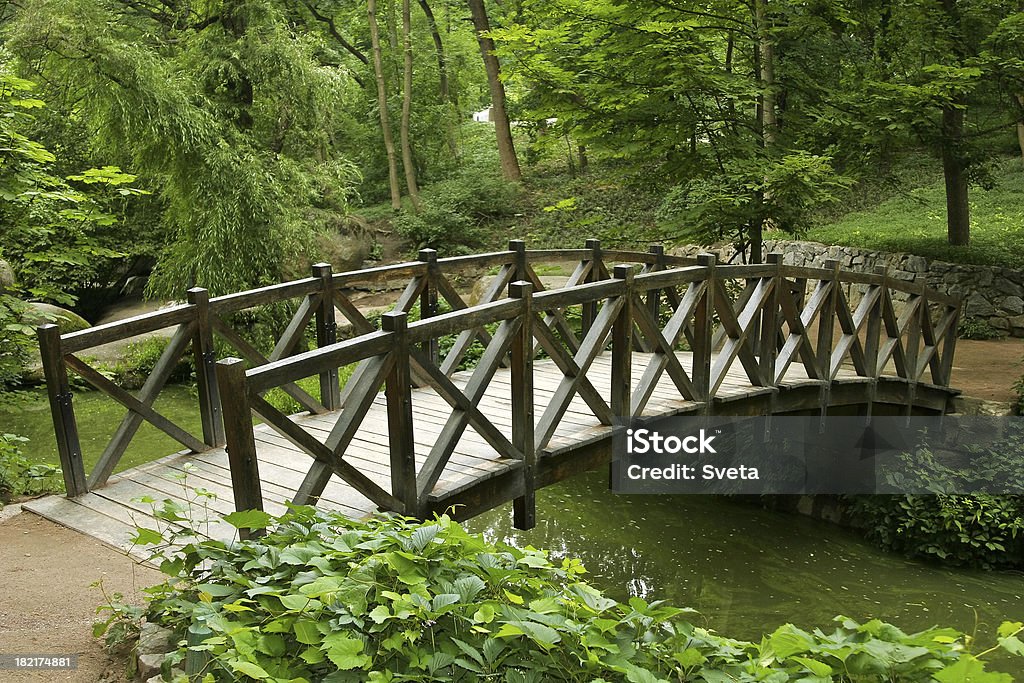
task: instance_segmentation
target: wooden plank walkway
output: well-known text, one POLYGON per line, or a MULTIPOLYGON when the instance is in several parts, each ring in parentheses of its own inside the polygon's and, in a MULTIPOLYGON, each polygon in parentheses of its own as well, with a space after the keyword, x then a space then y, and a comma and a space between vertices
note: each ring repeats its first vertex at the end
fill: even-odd
MULTIPOLYGON (((75 498, 51 496, 23 503, 25 509, 144 558, 150 551, 131 547, 136 526, 163 528, 168 524, 154 518, 153 512, 167 498, 190 510, 194 520, 213 519, 234 510, 228 457, 223 447, 199 453, 177 453, 115 475, 106 486, 75 498), (195 496, 196 489, 208 491, 213 497, 195 496)), ((429 499, 435 510, 487 481, 520 468, 523 462, 500 457, 471 426, 467 428, 429 499)), ((265 510, 281 514, 310 468, 311 458, 264 424, 255 429, 265 510)), ((345 455, 346 460, 387 491, 391 484, 385 396, 380 392, 345 455)), ((572 456, 575 452, 609 437, 613 427, 602 425, 578 394, 571 402, 547 448, 540 455, 541 465, 572 456)), ((778 389, 752 386, 739 363, 734 363, 716 396, 717 413, 729 414, 729 404, 801 387, 816 391, 821 383, 809 379, 802 364, 791 364, 778 389)), ((423 465, 443 425, 452 413, 451 406, 431 388, 412 391, 417 469, 423 465)), ((510 439, 512 431, 511 372, 500 368, 480 402, 481 411, 510 439)), ((357 518, 372 514, 376 505, 334 476, 321 497, 320 506, 357 518)), ((643 414, 653 416, 699 411, 701 404, 681 399, 667 372, 661 378, 643 414)), ((540 417, 564 376, 551 360, 535 362, 534 387, 535 415, 540 417)), ((611 358, 608 352, 598 355, 586 375, 606 401, 611 393, 611 358)), ((336 412, 319 415, 302 414, 292 419, 322 442, 340 415, 336 412)), ((831 392, 840 386, 865 387, 859 392, 865 402, 871 381, 844 367, 839 370, 831 392)), ((235 530, 220 520, 198 527, 207 536, 227 541, 235 536, 235 530)), ((634 352, 632 377, 635 389, 652 354, 634 352)), ((463 390, 471 372, 456 372, 451 380, 463 390)), ((688 374, 692 369, 691 353, 676 354, 688 374)), ((543 483, 550 483, 561 475, 551 475, 543 483)), ((490 508, 508 501, 495 500, 490 508)))

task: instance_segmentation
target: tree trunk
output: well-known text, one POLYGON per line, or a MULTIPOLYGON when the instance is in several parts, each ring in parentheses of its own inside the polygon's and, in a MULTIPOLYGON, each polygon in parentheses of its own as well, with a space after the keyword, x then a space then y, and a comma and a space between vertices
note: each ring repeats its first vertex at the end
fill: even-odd
POLYGON ((401 194, 393 139, 388 112, 387 93, 383 70, 383 61, 377 17, 377 5, 376 0, 368 0, 368 14, 374 70, 377 89, 377 96, 380 121, 383 134, 389 173, 389 183, 392 208, 396 210, 401 209, 401 194))
MULTIPOLYGON (((967 246, 970 240, 970 222, 966 160, 963 153, 966 95, 956 95, 948 104, 942 106, 942 114, 940 143, 945 185, 947 212, 947 239, 949 244, 955 246, 967 246)), ((953 49, 958 62, 967 57, 961 17, 957 0, 941 0, 953 43, 953 49)))
MULTIPOLYGON (((1018 142, 1020 150, 1022 163, 1024 163, 1024 118, 1018 120, 1016 128, 1017 130, 1018 142)), ((1018 93, 1016 96, 1017 100, 1020 105, 1021 113, 1018 115, 1024 117, 1024 94, 1018 93)))
POLYGON ((947 224, 948 244, 956 246, 968 245, 970 237, 970 219, 968 197, 968 186, 965 162, 960 152, 964 128, 964 109, 954 104, 943 107, 942 116, 942 129, 941 152, 945 184, 947 212, 947 224))
POLYGON ((402 108, 400 130, 400 136, 403 166, 408 193, 415 211, 419 213, 420 207, 416 174, 413 159, 410 138, 410 129, 413 70, 413 56, 411 38, 410 0, 403 0, 402 9, 403 67, 403 77, 402 108))
MULTIPOLYGON (((754 64, 755 74, 760 84, 760 92, 756 126, 761 138, 762 147, 767 150, 775 145, 777 134, 776 101, 774 86, 774 46, 769 35, 769 21, 767 17, 767 0, 754 0, 754 24, 756 39, 754 50, 754 64)), ((769 192, 757 192, 755 199, 756 212, 749 226, 750 263, 759 263, 763 261, 762 241, 764 229, 773 225, 771 216, 764 216, 764 203, 772 198, 769 192)))
POLYGON ((446 103, 450 101, 451 97, 447 67, 447 62, 442 39, 438 29, 435 17, 428 3, 428 0, 418 0, 418 3, 422 10, 426 19, 434 44, 439 73, 439 95, 441 103, 446 103))
POLYGON ((485 34, 491 30, 483 0, 467 0, 471 13, 487 75, 492 104, 491 118, 495 126, 498 149, 503 176, 509 181, 517 181, 522 177, 512 138, 510 124, 506 109, 506 99, 504 87, 500 79, 500 64, 494 52, 494 41, 485 34))
POLYGON ((765 147, 771 146, 776 140, 778 124, 777 120, 774 69, 775 56, 773 40, 769 35, 769 23, 766 17, 767 7, 767 0, 755 0, 755 20, 758 39, 759 61, 759 78, 762 90, 761 101, 761 121, 762 135, 765 147))
POLYGON ((442 39, 433 13, 427 0, 417 0, 426 18, 434 43, 439 72, 439 93, 440 103, 446 108, 445 125, 449 150, 453 157, 458 157, 458 146, 454 123, 458 112, 457 99, 450 87, 446 56, 442 39))

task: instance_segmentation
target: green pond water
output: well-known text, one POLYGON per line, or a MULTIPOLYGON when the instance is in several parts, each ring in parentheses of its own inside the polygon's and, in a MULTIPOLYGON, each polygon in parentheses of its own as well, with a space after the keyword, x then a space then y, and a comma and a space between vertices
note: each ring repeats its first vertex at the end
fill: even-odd
MULTIPOLYGON (((34 460, 60 465, 49 407, 45 392, 37 390, 32 392, 29 400, 0 404, 0 432, 11 432, 28 438, 29 442, 23 446, 23 452, 34 460)), ((73 403, 87 473, 104 450, 127 411, 119 404, 97 391, 74 392, 73 403)), ((201 438, 201 425, 198 412, 198 400, 194 388, 181 385, 169 385, 161 391, 154 405, 156 410, 183 428, 201 438)), ((181 450, 182 446, 176 441, 148 423, 143 422, 119 463, 117 470, 123 470, 181 450)))
MULTIPOLYGON (((842 614, 863 621, 877 616, 911 632, 937 624, 983 635, 986 648, 1002 620, 1024 621, 1024 573, 953 570, 908 560, 877 550, 853 534, 829 524, 790 514, 771 512, 721 498, 697 496, 620 496, 608 492, 606 473, 596 472, 538 491, 537 528, 526 533, 512 529, 509 505, 471 520, 466 526, 492 540, 549 549, 555 558, 580 557, 590 573, 590 580, 612 597, 622 599, 635 595, 649 600, 662 599, 698 610, 705 625, 731 637, 754 639, 788 621, 805 628, 828 628, 834 615, 842 614)), ((38 459, 58 462, 46 398, 41 394, 20 408, 0 407, 0 431, 14 431, 32 439, 25 450, 38 459)), ((97 392, 81 392, 74 397, 86 462, 93 462, 122 418, 125 411, 97 392)), ((199 430, 192 389, 169 386, 162 394, 156 409, 197 434, 199 430)), ((122 469, 179 449, 171 439, 145 424, 120 465, 122 469)), ((1024 664, 999 658, 1000 668, 1024 675, 1024 664)))

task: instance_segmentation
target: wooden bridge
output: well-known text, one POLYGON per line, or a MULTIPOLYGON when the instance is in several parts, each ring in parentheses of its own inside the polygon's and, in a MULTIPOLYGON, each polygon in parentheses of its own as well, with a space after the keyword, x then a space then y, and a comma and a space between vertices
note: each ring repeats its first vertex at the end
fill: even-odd
MULTIPOLYGON (((382 509, 421 517, 451 508, 462 519, 513 500, 515 523, 521 528, 533 526, 535 489, 607 462, 616 417, 696 413, 737 415, 801 413, 944 412, 955 391, 949 387, 960 301, 878 272, 849 272, 828 261, 823 268, 793 267, 773 253, 763 265, 721 265, 708 253, 691 260, 667 255, 656 245, 648 253, 605 250, 592 239, 584 249, 531 251, 515 240, 508 251, 441 259, 428 249, 414 262, 338 274, 320 263, 309 278, 211 299, 203 288, 190 289, 186 304, 62 336, 53 324, 40 327, 39 337, 67 495, 27 502, 30 510, 124 548, 136 524, 154 527, 153 512, 164 498, 219 513, 255 508, 281 513, 287 501, 328 506, 357 517, 382 509), (137 394, 122 388, 81 359, 94 346, 166 328, 175 330, 163 355, 137 394), (69 373, 74 373, 127 409, 127 414, 96 464, 87 473, 79 444, 69 373), (155 410, 153 404, 181 357, 190 353, 195 366, 202 434, 192 434, 155 410), (119 460, 144 420, 180 442, 185 451, 113 475, 119 460), (256 307, 286 304, 293 315, 267 356, 246 339, 238 314, 256 307), (394 306, 375 326, 352 304, 352 292, 360 287, 396 292, 394 306), (281 388, 307 412, 287 416, 263 397, 270 389, 281 388), (555 264, 572 273, 562 287, 545 290, 538 272, 555 264), (470 305, 459 295, 459 283, 490 278, 479 300, 470 305), (338 341, 338 314, 351 326, 350 338, 338 341), (320 390, 307 392, 296 383, 315 376, 320 390)), ((234 530, 216 521, 204 533, 230 539, 234 530)))

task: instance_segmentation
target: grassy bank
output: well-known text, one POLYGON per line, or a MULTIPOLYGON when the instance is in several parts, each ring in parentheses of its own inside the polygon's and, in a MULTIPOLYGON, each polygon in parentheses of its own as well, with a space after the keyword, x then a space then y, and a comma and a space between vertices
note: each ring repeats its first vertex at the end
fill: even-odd
MULTIPOLYGON (((838 244, 882 251, 906 252, 950 262, 1005 266, 1016 268, 1024 268, 1024 170, 1019 159, 1007 159, 998 164, 993 171, 994 186, 989 190, 972 186, 970 195, 971 217, 971 244, 966 247, 952 247, 946 243, 945 191, 941 177, 928 176, 929 182, 916 187, 907 186, 893 196, 869 208, 849 212, 834 220, 812 228, 806 235, 807 239, 830 244, 838 244)), ((912 184, 912 177, 905 181, 912 184)))

